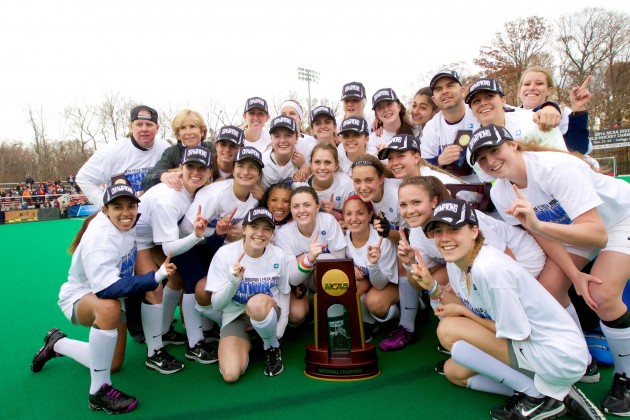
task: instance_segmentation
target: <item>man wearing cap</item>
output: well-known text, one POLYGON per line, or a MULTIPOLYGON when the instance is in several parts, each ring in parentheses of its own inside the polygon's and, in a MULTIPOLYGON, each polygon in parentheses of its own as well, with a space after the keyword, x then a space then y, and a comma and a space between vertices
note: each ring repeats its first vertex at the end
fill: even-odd
POLYGON ((453 70, 442 70, 432 77, 430 87, 433 93, 432 98, 440 110, 426 125, 423 131, 421 147, 421 154, 424 159, 460 177, 466 181, 475 182, 480 181, 465 160, 465 143, 467 137, 468 141, 473 130, 479 127, 479 123, 474 117, 471 111, 464 102, 465 89, 462 85, 457 72, 453 70), (459 139, 463 140, 461 145, 457 143, 459 139))
POLYGON ((266 150, 271 141, 269 133, 264 130, 264 127, 270 117, 269 115, 267 101, 259 97, 252 97, 247 99, 244 109, 243 117, 245 121, 244 138, 243 146, 256 147, 261 153, 266 150))
POLYGON ((294 162, 294 153, 298 139, 297 125, 294 119, 288 116, 281 116, 274 118, 271 122, 271 126, 269 131, 272 142, 271 150, 266 150, 263 156, 263 161, 265 169, 262 175, 261 183, 261 187, 264 191, 271 185, 284 180, 292 180, 294 174, 300 169, 294 162))
POLYGON ((183 109, 172 119, 171 128, 177 140, 176 144, 169 147, 162 155, 160 159, 155 165, 147 174, 142 181, 142 189, 145 191, 161 182, 165 183, 170 187, 179 191, 182 187, 181 178, 182 173, 179 169, 185 147, 200 146, 212 149, 212 142, 205 141, 208 131, 207 126, 201 114, 195 111, 188 109, 183 109))
POLYGON ((341 143, 337 146, 338 150, 339 167, 342 172, 351 175, 351 167, 356 158, 367 153, 369 130, 367 121, 363 118, 359 117, 350 117, 343 120, 340 126, 339 136, 341 137, 341 143))
POLYGON ((112 177, 117 174, 123 174, 133 188, 138 192, 142 192, 141 182, 147 173, 158 161, 169 145, 165 140, 156 137, 159 128, 157 111, 145 105, 139 105, 131 110, 131 121, 129 125, 130 130, 129 139, 121 139, 98 149, 90 159, 82 167, 77 174, 76 182, 84 193, 93 204, 99 207, 103 204, 103 191, 106 185, 109 185, 112 177))

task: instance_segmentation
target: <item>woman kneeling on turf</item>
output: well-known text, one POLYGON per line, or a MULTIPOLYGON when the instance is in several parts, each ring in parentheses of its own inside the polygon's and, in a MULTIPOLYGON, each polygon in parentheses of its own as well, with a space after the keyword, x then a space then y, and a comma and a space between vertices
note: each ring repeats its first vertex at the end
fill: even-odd
POLYGON ((248 367, 251 336, 247 332, 250 325, 262 339, 266 355, 265 375, 272 376, 280 374, 283 370, 282 359, 278 341, 283 335, 288 321, 289 301, 289 271, 290 259, 286 258, 283 251, 270 243, 275 227, 273 216, 268 209, 257 207, 248 211, 243 223, 243 239, 221 247, 214 256, 208 272, 206 290, 212 293, 211 302, 215 311, 223 311, 222 325, 218 350, 220 370, 226 382, 236 382, 248 367))
MULTIPOLYGON (((583 375, 587 365, 588 351, 581 333, 568 314, 531 274, 511 258, 492 247, 483 245, 484 238, 479 229, 476 214, 469 204, 461 200, 447 200, 437 205, 432 220, 425 226, 425 232, 434 239, 447 264, 449 284, 465 305, 452 303, 439 306, 435 313, 443 318, 438 327, 438 336, 442 345, 451 351, 452 358, 445 363, 445 374, 454 384, 488 392, 513 396, 506 405, 490 410, 493 419, 529 418, 544 419, 558 417, 566 412, 565 404, 579 418, 603 418, 595 406, 573 386, 583 375)), ((442 289, 418 256, 418 263, 411 266, 410 279, 429 291, 431 299, 441 299, 442 289)))
POLYGON ((44 345, 34 356, 31 367, 33 372, 39 372, 50 359, 64 355, 72 358, 90 369, 91 377, 88 406, 94 410, 103 410, 109 413, 124 413, 134 410, 138 403, 137 399, 113 388, 111 384, 110 372, 119 370, 123 362, 126 342, 126 323, 119 298, 136 293, 143 293, 156 289, 163 280, 176 269, 169 256, 156 273, 152 271, 140 276, 134 276, 133 271, 136 258, 136 240, 135 225, 138 213, 138 199, 130 186, 115 184, 106 189, 102 211, 86 219, 70 247, 73 254, 68 281, 62 285, 59 297, 59 305, 66 316, 73 324, 91 327, 88 343, 70 339, 62 332, 55 328, 51 329, 44 338, 44 345))

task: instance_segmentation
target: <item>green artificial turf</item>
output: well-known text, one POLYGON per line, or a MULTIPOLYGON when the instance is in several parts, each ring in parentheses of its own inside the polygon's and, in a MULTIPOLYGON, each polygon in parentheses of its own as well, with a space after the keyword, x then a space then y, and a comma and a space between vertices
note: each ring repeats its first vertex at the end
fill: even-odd
MULTIPOLYGON (((221 378, 217 365, 201 365, 187 360, 184 371, 171 375, 163 375, 145 368, 146 347, 128 339, 124 369, 112 376, 114 385, 140 399, 139 407, 124 418, 201 418, 278 419, 308 417, 337 418, 429 418, 488 419, 489 408, 503 403, 505 398, 456 387, 434 372, 434 365, 445 357, 436 350, 435 328, 438 323, 433 316, 431 322, 418 322, 419 342, 401 351, 389 353, 378 352, 381 374, 373 379, 350 382, 333 382, 311 379, 304 374, 305 345, 313 342, 312 326, 288 331, 282 345, 285 370, 277 377, 263 376, 264 361, 260 349, 252 352, 248 370, 236 384, 225 384, 221 378)), ((67 357, 53 359, 37 374, 30 372, 30 363, 47 330, 57 326, 74 339, 87 340, 88 329, 70 325, 57 306, 59 287, 65 281, 70 262, 66 249, 83 219, 61 220, 0 226, 0 253, 3 267, 2 294, 6 311, 0 353, 3 364, 0 385, 0 416, 4 419, 67 419, 104 418, 104 412, 93 412, 87 408, 89 373, 84 367, 67 357)), ((602 380, 597 384, 579 386, 596 403, 604 395, 610 383, 612 368, 602 368, 602 380)), ((184 347, 172 347, 172 354, 184 361, 184 347)), ((375 338, 375 344, 385 336, 380 332, 375 338)), ((175 328, 182 330, 179 320, 175 328)))

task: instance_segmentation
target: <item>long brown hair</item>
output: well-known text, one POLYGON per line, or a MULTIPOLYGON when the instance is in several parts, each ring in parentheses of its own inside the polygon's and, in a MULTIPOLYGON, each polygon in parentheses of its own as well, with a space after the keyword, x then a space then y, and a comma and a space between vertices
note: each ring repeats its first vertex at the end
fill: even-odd
POLYGON ((484 243, 485 239, 481 231, 482 230, 478 230, 478 235, 475 240, 473 247, 471 251, 469 264, 465 274, 467 290, 470 295, 471 284, 472 284, 470 273, 473 264, 484 243))
POLYGON ((69 254, 73 254, 79 245, 81 240, 91 221, 97 216, 100 211, 99 210, 86 218, 83 222, 79 230, 76 234, 68 249, 69 254))
POLYGON ((351 168, 358 166, 372 166, 377 172, 379 176, 383 174, 385 178, 395 178, 392 172, 376 157, 370 154, 365 154, 357 157, 353 163, 351 168))
POLYGON ((415 176, 407 179, 402 182, 399 187, 399 191, 404 187, 410 185, 418 186, 424 189, 428 193, 430 201, 437 196, 438 203, 451 198, 451 195, 449 191, 439 179, 433 176, 415 176))

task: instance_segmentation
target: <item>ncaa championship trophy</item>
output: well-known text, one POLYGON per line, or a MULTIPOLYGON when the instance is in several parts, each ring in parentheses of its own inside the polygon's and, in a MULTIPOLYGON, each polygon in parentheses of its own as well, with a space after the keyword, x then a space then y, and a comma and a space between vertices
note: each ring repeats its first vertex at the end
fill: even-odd
POLYGON ((375 346, 365 342, 360 301, 354 278, 354 267, 352 259, 317 260, 316 273, 316 293, 314 299, 315 343, 307 345, 305 374, 316 379, 335 380, 341 381, 366 379, 379 375, 378 360, 375 346))

